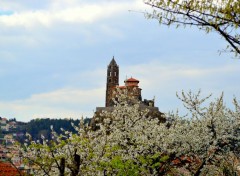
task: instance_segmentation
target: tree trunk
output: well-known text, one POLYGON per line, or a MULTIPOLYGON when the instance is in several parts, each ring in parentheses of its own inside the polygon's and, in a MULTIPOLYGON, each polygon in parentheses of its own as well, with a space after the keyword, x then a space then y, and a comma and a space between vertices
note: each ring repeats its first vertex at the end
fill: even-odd
POLYGON ((75 150, 74 158, 73 169, 71 170, 72 172, 71 171, 71 176, 77 176, 79 172, 80 164, 80 157, 78 154, 77 155, 75 150))
POLYGON ((64 176, 65 168, 65 158, 61 158, 60 162, 60 166, 59 170, 60 172, 59 171, 59 176, 64 176))

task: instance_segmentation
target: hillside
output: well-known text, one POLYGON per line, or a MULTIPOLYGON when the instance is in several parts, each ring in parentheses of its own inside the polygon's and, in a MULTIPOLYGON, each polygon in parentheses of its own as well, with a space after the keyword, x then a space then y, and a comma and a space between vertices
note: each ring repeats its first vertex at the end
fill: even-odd
MULTIPOLYGON (((41 134, 45 136, 45 138, 50 139, 51 137, 51 126, 53 126, 54 131, 60 134, 62 132, 61 129, 61 128, 68 131, 75 131, 71 124, 73 124, 77 126, 79 125, 80 120, 68 119, 51 119, 48 118, 44 119, 34 119, 27 123, 26 128, 26 132, 30 134, 31 135, 33 139, 37 139, 41 138, 41 134)), ((90 122, 91 118, 87 118, 83 120, 85 124, 90 122)))
MULTIPOLYGON (((26 132, 27 133, 29 133, 32 137, 35 140, 39 139, 43 134, 45 136, 45 138, 50 139, 51 135, 51 131, 50 127, 53 126, 54 131, 58 132, 56 133, 61 133, 61 127, 65 130, 71 131, 75 131, 71 124, 73 124, 77 126, 79 124, 80 120, 68 119, 52 119, 48 118, 42 119, 35 119, 28 122, 27 123, 18 121, 14 118, 14 119, 7 120, 6 118, 1 118, 0 116, 0 122, 1 126, 0 133, 1 139, 4 139, 5 134, 6 135, 11 135, 16 139, 21 142, 24 142, 26 132)), ((90 122, 91 118, 87 118, 83 120, 85 124, 90 122)))

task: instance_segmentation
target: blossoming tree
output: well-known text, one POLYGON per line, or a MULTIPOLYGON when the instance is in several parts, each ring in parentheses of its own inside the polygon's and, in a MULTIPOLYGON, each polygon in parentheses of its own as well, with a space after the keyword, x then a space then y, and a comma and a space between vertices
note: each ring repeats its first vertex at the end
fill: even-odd
POLYGON ((176 25, 177 27, 182 26, 195 26, 199 29, 204 31, 207 33, 213 32, 217 32, 228 44, 226 50, 232 52, 234 52, 236 57, 239 58, 240 50, 240 37, 239 33, 240 21, 240 4, 238 0, 177 0, 144 0, 144 3, 152 7, 153 9, 152 13, 148 13, 147 15, 149 18, 158 19, 159 23, 167 26, 176 25))
POLYGON ((170 113, 166 115, 167 122, 161 124, 157 118, 147 116, 148 110, 139 110, 139 103, 130 106, 126 94, 124 92, 117 97, 116 106, 112 112, 104 112, 100 115, 105 119, 99 124, 99 129, 94 131, 89 127, 83 125, 83 119, 79 126, 75 126, 76 133, 64 131, 64 135, 57 135, 52 128, 52 141, 45 140, 43 135, 41 140, 37 141, 32 141, 30 137, 24 147, 20 148, 25 164, 29 165, 32 171, 36 175, 47 175, 52 176, 57 175, 64 176, 69 175, 73 176, 80 175, 187 175, 212 175, 235 174, 237 171, 237 166, 229 162, 231 159, 239 157, 240 134, 240 107, 236 99, 233 100, 234 110, 227 108, 223 102, 223 95, 207 106, 202 106, 210 97, 200 99, 200 91, 196 94, 182 92, 181 96, 178 96, 190 113, 188 117, 181 117, 176 113, 170 113))

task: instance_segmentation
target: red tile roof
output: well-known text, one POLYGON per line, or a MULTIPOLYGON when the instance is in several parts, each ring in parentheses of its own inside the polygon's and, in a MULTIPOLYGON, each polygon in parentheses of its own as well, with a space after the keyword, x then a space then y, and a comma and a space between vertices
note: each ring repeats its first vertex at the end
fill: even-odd
POLYGON ((0 175, 7 176, 16 176, 20 175, 16 168, 15 168, 9 163, 0 162, 0 175))
POLYGON ((138 82, 140 81, 136 79, 131 77, 132 78, 130 78, 124 81, 127 82, 138 82))

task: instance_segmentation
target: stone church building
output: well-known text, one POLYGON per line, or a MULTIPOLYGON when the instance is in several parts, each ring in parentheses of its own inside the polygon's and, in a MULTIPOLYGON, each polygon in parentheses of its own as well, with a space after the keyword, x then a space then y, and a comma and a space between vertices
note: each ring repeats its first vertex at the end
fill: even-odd
MULTIPOLYGON (((129 78, 124 81, 125 85, 121 86, 119 84, 119 67, 113 57, 107 68, 106 90, 106 92, 105 107, 97 107, 96 109, 95 116, 99 116, 99 114, 103 111, 109 111, 109 112, 113 111, 114 107, 114 103, 113 98, 115 98, 115 94, 117 89, 121 90, 126 89, 127 91, 128 96, 132 96, 134 100, 140 101, 140 108, 141 110, 148 109, 149 111, 149 116, 159 118, 163 123, 166 119, 162 116, 165 115, 159 111, 158 107, 154 107, 154 99, 152 100, 148 100, 146 99, 142 100, 141 92, 142 90, 139 86, 140 81, 134 78, 129 78)), ((93 117, 91 124, 95 124, 95 118, 93 117)))
POLYGON ((134 96, 135 99, 140 101, 142 100, 141 93, 141 87, 140 89, 138 85, 139 81, 138 80, 131 77, 132 78, 127 79, 124 81, 125 85, 123 86, 119 86, 119 67, 116 62, 114 58, 113 58, 108 66, 107 72, 106 91, 106 96, 105 107, 110 107, 114 106, 113 100, 111 99, 115 98, 114 92, 115 92, 117 88, 122 89, 127 89, 128 94, 132 96, 134 96))

